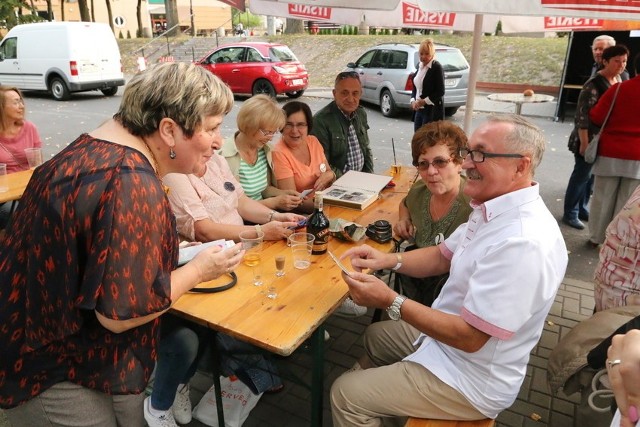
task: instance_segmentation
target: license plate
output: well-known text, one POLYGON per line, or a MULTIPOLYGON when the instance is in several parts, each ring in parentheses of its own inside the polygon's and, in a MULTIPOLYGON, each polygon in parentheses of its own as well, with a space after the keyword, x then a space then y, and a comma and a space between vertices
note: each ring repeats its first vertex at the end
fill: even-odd
POLYGON ((303 79, 294 79, 292 83, 294 84, 292 85, 300 86, 298 85, 303 85, 304 83, 303 79))
POLYGON ((458 83, 460 79, 445 79, 445 87, 453 87, 457 86, 458 83))

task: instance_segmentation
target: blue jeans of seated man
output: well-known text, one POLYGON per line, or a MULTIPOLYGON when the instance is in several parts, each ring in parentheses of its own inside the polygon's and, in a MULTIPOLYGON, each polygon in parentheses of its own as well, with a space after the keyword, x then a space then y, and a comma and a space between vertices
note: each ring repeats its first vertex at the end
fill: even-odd
POLYGON ((172 407, 178 386, 189 382, 196 372, 199 361, 205 346, 199 344, 208 342, 205 338, 207 331, 203 328, 169 314, 164 314, 161 319, 161 337, 158 349, 158 357, 151 398, 151 405, 158 410, 167 410, 172 407))
POLYGON ((592 190, 593 182, 593 176, 591 172, 592 164, 587 163, 582 155, 574 154, 575 160, 575 164, 566 189, 564 204, 564 212, 563 219, 570 220, 578 219, 579 214, 588 215, 589 212, 588 205, 592 190))

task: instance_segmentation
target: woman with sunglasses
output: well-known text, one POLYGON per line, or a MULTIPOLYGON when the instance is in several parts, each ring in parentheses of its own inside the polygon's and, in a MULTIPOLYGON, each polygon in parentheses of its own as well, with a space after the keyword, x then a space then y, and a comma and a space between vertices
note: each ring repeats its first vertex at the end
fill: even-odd
MULTIPOLYGON (((336 177, 328 163, 322 146, 316 137, 308 134, 312 128, 312 114, 309 106, 303 102, 293 101, 286 104, 282 108, 286 116, 286 121, 282 133, 282 138, 276 143, 273 153, 274 172, 276 176, 278 189, 287 190, 293 190, 300 192, 311 189, 315 191, 327 188, 332 184, 336 177)), ((309 195, 298 209, 310 213, 313 209, 313 198, 309 195)))
POLYGON ((253 97, 242 104, 237 116, 237 125, 238 129, 233 138, 225 142, 219 153, 226 159, 233 174, 249 198, 256 200, 273 210, 290 211, 298 207, 303 202, 296 190, 281 190, 276 187, 276 180, 273 170, 271 150, 269 143, 273 137, 285 125, 285 115, 274 99, 266 95, 261 94, 253 97))
MULTIPOLYGON (((467 137, 462 129, 449 121, 436 121, 423 126, 412 137, 412 151, 413 163, 417 168, 420 179, 412 187, 399 206, 399 220, 394 226, 394 232, 400 238, 413 243, 406 250, 436 245, 445 239, 461 224, 466 222, 471 211, 468 197, 464 195, 462 189, 467 179, 461 176, 463 159, 459 153, 467 145, 467 137)), ((434 301, 448 275, 420 279, 399 275, 405 295, 428 306, 434 301)))

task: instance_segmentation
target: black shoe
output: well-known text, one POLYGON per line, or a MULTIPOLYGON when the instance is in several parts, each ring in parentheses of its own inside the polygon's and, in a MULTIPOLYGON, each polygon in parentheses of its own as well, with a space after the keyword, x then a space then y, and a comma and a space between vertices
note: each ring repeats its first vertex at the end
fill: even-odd
POLYGON ((579 220, 587 222, 589 221, 589 212, 580 212, 578 216, 579 220))
POLYGON ((572 219, 563 218, 563 222, 571 227, 576 229, 581 230, 585 229, 585 226, 578 218, 572 219))

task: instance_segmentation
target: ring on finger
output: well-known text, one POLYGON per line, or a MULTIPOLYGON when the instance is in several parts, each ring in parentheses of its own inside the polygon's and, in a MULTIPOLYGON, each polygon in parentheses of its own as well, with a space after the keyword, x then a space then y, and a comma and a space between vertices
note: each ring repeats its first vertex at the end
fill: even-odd
POLYGON ((620 364, 621 362, 621 360, 619 359, 616 359, 612 360, 607 360, 607 364, 609 368, 613 368, 615 366, 620 364))

